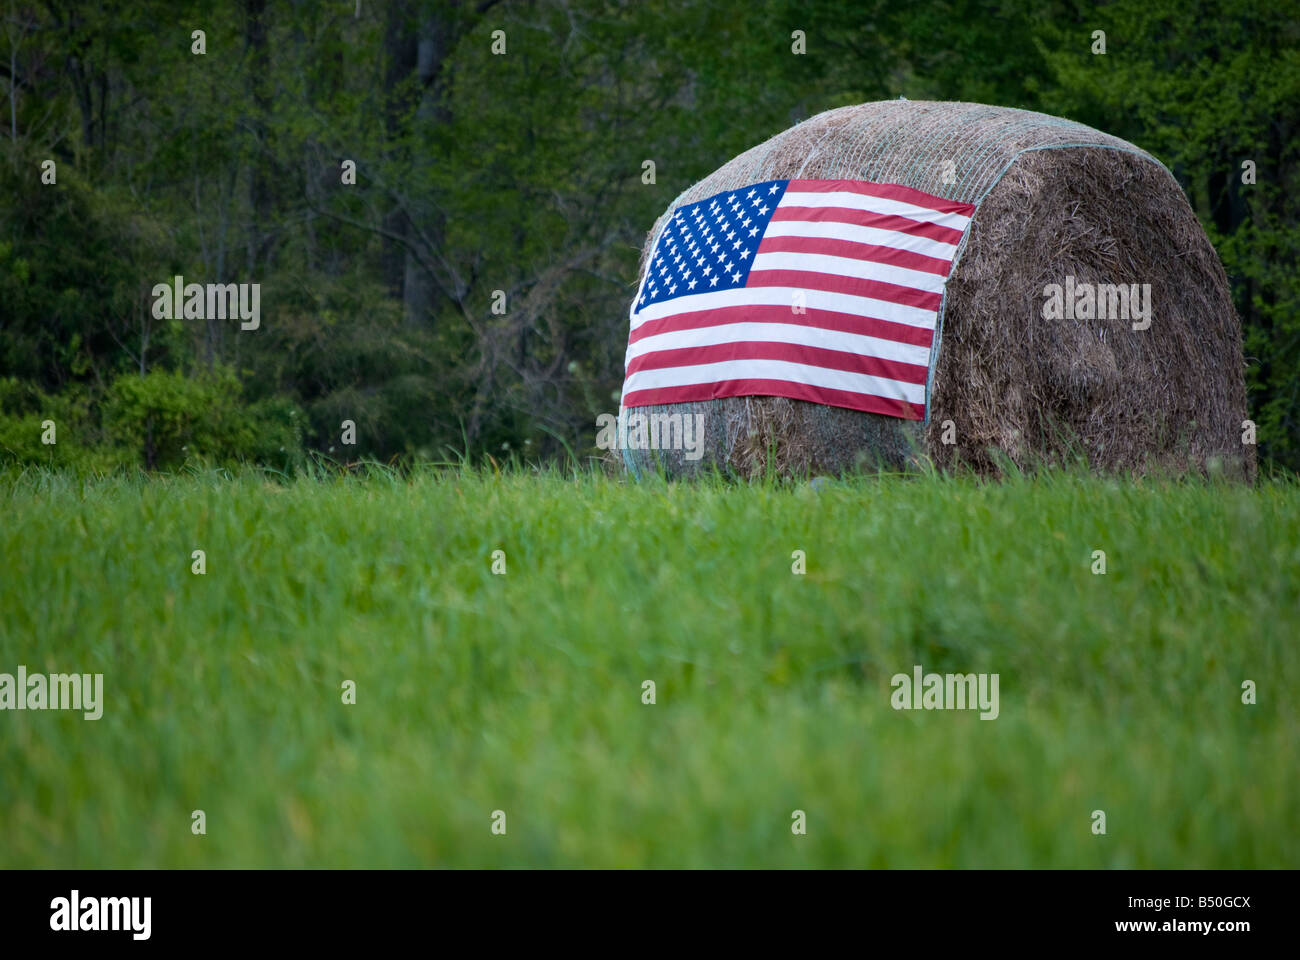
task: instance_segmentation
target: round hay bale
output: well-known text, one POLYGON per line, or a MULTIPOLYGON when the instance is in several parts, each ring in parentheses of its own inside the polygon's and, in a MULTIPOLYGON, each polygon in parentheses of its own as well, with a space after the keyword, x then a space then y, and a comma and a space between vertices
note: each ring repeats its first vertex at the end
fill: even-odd
POLYGON ((905 469, 922 462, 996 472, 1004 459, 1023 467, 1082 456, 1103 471, 1223 471, 1249 479, 1255 475, 1254 447, 1240 442, 1246 409, 1241 332, 1222 265, 1174 177, 1158 160, 1131 144, 1072 121, 1026 111, 963 103, 888 101, 836 109, 813 117, 737 157, 680 195, 649 231, 641 271, 667 218, 678 206, 761 181, 792 178, 861 180, 906 186, 946 199, 975 204, 976 212, 950 271, 931 350, 925 422, 778 397, 744 396, 620 410, 620 414, 704 414, 703 455, 682 449, 618 449, 623 462, 634 474, 657 466, 673 476, 717 468, 746 475, 772 468, 783 474, 840 473, 862 467, 905 469), (1150 284, 1151 327, 1134 331, 1130 318, 1044 318, 1045 290, 1069 278, 1080 284, 1150 284))

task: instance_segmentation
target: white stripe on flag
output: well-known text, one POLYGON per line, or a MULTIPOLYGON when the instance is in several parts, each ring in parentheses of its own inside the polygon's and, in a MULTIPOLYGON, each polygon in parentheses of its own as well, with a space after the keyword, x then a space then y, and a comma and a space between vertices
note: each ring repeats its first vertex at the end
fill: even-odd
POLYGON ((900 216, 910 219, 938 224, 960 231, 964 230, 970 219, 965 215, 931 210, 901 201, 844 191, 806 192, 792 192, 786 191, 778 205, 778 209, 794 207, 837 208, 863 210, 875 213, 900 216))
POLYGON ((662 350, 690 348, 740 342, 775 342, 802 345, 924 366, 929 364, 930 348, 891 340, 797 324, 737 322, 669 332, 644 338, 631 344, 626 353, 626 363, 640 356, 662 350))
POLYGON ((915 270, 874 261, 852 259, 828 254, 780 252, 760 253, 754 259, 750 274, 770 270, 787 270, 813 272, 841 277, 853 277, 884 282, 933 293, 943 293, 946 278, 934 273, 915 270))
POLYGON ((718 290, 648 305, 633 318, 632 331, 651 320, 732 306, 793 306, 797 294, 802 297, 803 305, 810 310, 823 310, 895 322, 928 330, 934 330, 937 315, 934 310, 849 294, 790 287, 756 287, 718 290))
POLYGON ((642 390, 749 379, 788 381, 822 388, 867 394, 919 404, 924 403, 925 385, 907 383, 886 378, 785 361, 748 359, 696 365, 642 370, 627 376, 624 387, 624 396, 642 390))
POLYGON ((892 230, 868 227, 833 221, 772 221, 764 232, 763 239, 789 237, 841 240, 899 249, 950 262, 956 255, 958 246, 933 240, 929 238, 892 230))

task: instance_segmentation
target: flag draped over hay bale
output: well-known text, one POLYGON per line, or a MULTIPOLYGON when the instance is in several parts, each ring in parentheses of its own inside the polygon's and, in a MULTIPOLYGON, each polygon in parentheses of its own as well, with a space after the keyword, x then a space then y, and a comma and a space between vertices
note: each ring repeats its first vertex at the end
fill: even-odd
POLYGON ((786 474, 834 472, 865 466, 904 468, 922 461, 994 471, 1003 457, 1025 466, 1080 454, 1103 470, 1223 470, 1249 478, 1255 473, 1254 446, 1242 442, 1246 408, 1240 326, 1221 264, 1175 179, 1161 163, 1133 145, 1077 123, 1037 113, 965 103, 889 101, 832 110, 812 118, 737 157, 677 197, 649 234, 633 304, 617 450, 634 473, 659 464, 672 475, 715 466, 745 474, 771 466, 786 474))

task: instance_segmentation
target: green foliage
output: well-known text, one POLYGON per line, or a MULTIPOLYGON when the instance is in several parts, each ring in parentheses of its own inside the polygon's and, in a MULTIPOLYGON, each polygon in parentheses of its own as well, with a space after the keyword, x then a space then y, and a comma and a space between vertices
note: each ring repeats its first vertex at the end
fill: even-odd
POLYGON ((102 397, 86 385, 72 384, 59 393, 48 393, 15 377, 0 378, 0 463, 68 468, 79 473, 102 473, 133 464, 155 469, 175 469, 184 465, 258 463, 293 472, 304 466, 305 415, 293 402, 280 394, 245 403, 239 379, 228 368, 192 377, 158 370, 147 375, 125 374, 112 383, 102 397))
POLYGON ((134 457, 127 451, 108 442, 98 424, 92 395, 83 387, 74 384, 58 394, 51 394, 15 377, 0 378, 0 464, 36 465, 61 468, 80 473, 105 472, 134 462, 134 457))
POLYGON ((242 385, 231 370, 222 368, 194 377, 157 370, 143 377, 123 376, 110 386, 104 405, 106 431, 136 453, 146 468, 173 469, 187 462, 229 464, 248 459, 279 465, 293 464, 299 457, 300 430, 294 422, 299 415, 293 406, 280 398, 250 407, 241 403, 242 385))
MULTIPOLYGON (((543 456, 590 445, 595 415, 615 410, 626 342, 626 310, 646 229, 681 190, 736 154, 824 108, 887 97, 974 100, 1061 114, 1135 141, 1173 168, 1223 259, 1244 324, 1249 400, 1265 460, 1300 468, 1300 58, 1300 30, 1290 0, 1122 0, 1097 7, 1072 0, 929 0, 901 5, 878 0, 758 0, 744 11, 710 2, 576 0, 455 5, 429 0, 360 5, 269 2, 215 7, 188 0, 113 0, 72 16, 49 0, 32 0, 6 21, 0 133, 0 372, 57 395, 75 383, 94 406, 121 375, 227 366, 239 373, 244 404, 279 402, 303 410, 302 443, 333 456, 389 458, 531 447, 543 456), (230 322, 153 318, 149 291, 178 274, 197 282, 261 283, 264 327, 251 333, 230 322), (358 423, 357 448, 333 451, 344 418, 358 423), (191 55, 189 33, 198 16, 207 32, 208 55, 191 55), (42 160, 58 160, 58 186, 39 183, 42 160), (1241 184, 1241 161, 1257 163, 1258 183, 1241 184), (1093 30, 1106 30, 1107 54, 1091 53, 1093 30), (507 54, 491 51, 496 29, 507 31, 507 54), (343 160, 356 163, 356 184, 341 182, 343 160), (802 30, 807 53, 792 54, 792 32, 802 30), (644 161, 655 162, 655 183, 641 181, 644 161), (492 312, 497 290, 506 295, 506 312, 492 312)), ((280 434, 236 448, 280 455, 280 434)))
POLYGON ((156 224, 113 192, 95 188, 73 164, 63 161, 57 166, 57 185, 40 185, 42 151, 21 145, 0 150, 0 371, 47 389, 57 389, 68 383, 106 379, 123 369, 166 359, 179 334, 179 325, 155 320, 148 314, 148 264, 155 263, 165 247, 156 224))

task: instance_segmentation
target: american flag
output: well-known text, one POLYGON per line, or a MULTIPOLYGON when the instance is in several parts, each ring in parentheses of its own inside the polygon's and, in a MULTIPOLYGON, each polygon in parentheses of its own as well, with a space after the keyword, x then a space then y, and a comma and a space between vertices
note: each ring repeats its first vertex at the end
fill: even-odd
POLYGON ((924 419, 927 377, 937 317, 952 262, 976 207, 941 198, 907 187, 856 180, 768 180, 675 208, 655 243, 632 307, 622 403, 625 408, 752 395, 779 396, 909 419, 924 419))

